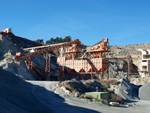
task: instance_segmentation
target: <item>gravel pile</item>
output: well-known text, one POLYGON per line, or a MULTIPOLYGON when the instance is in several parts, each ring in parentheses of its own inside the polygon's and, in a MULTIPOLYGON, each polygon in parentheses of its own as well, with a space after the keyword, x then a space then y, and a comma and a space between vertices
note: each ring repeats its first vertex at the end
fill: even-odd
POLYGON ((139 98, 142 100, 150 100, 150 83, 146 83, 146 84, 140 87, 139 92, 139 98))
POLYGON ((138 94, 139 87, 133 84, 132 84, 125 79, 121 79, 120 82, 119 86, 115 89, 115 93, 120 96, 124 99, 130 100, 131 99, 139 99, 138 94))
MULTIPOLYGON (((10 72, 6 71, 1 68, 0 69, 0 113, 34 113, 51 112, 50 108, 38 98, 40 97, 38 93, 35 96, 34 91, 35 93, 37 89, 42 91, 42 90, 46 92, 45 89, 41 88, 37 86, 36 87, 30 84, 25 82, 25 81, 18 77, 14 74, 10 72)), ((47 90, 47 94, 49 94, 48 92, 47 90)), ((42 99, 42 95, 41 93, 41 97, 42 99)), ((45 100, 46 102, 46 99, 45 100)))

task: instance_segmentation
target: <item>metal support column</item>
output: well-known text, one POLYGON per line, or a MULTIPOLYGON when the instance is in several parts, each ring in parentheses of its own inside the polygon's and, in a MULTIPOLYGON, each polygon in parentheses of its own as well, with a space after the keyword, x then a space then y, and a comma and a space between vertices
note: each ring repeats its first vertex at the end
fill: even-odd
POLYGON ((45 72, 47 77, 48 75, 49 79, 50 80, 51 80, 50 71, 51 67, 50 66, 50 59, 51 55, 47 53, 46 56, 46 63, 45 72))
POLYGON ((91 80, 93 80, 93 69, 91 67, 91 80))

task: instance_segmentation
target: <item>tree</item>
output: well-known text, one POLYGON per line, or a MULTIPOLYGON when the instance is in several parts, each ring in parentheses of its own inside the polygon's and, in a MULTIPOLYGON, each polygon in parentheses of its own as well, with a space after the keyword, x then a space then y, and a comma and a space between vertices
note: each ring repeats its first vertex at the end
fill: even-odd
POLYGON ((60 37, 59 40, 60 43, 64 42, 63 41, 62 37, 60 37))
POLYGON ((46 41, 46 44, 54 44, 54 39, 52 37, 51 39, 46 41))
POLYGON ((50 39, 50 44, 54 44, 55 42, 53 38, 50 39))
POLYGON ((60 38, 58 37, 55 38, 55 43, 60 43, 60 38))
POLYGON ((43 39, 37 39, 36 42, 41 44, 45 44, 44 43, 43 39))
POLYGON ((71 37, 69 36, 67 36, 64 38, 64 42, 70 42, 71 41, 71 37))
POLYGON ((48 40, 47 39, 46 44, 50 44, 50 40, 48 40))
POLYGON ((70 42, 71 41, 71 37, 70 36, 66 36, 65 38, 60 37, 56 37, 54 40, 54 38, 50 38, 50 40, 48 40, 47 39, 46 44, 53 44, 65 42, 70 42))

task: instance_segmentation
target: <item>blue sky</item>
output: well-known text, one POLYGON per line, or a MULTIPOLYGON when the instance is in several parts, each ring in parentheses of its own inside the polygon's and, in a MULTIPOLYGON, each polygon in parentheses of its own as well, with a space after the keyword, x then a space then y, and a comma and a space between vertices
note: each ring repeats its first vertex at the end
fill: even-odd
POLYGON ((0 23, 0 31, 8 27, 11 27, 14 34, 18 36, 24 37, 32 40, 41 39, 47 40, 51 38, 60 37, 71 36, 72 39, 79 38, 81 42, 87 45, 92 45, 99 41, 103 38, 109 38, 110 45, 122 45, 137 44, 150 43, 150 0, 10 0, 4 1, 6 0, 0 0, 1 5, 0 10, 1 8, 0 23))

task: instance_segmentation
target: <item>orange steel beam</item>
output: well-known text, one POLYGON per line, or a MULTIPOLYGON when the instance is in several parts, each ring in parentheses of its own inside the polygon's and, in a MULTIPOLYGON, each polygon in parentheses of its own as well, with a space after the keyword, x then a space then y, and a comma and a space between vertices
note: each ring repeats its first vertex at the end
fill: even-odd
POLYGON ((27 48, 23 48, 23 50, 28 50, 35 49, 39 49, 46 48, 59 45, 63 44, 64 43, 60 43, 56 44, 53 44, 40 46, 33 47, 27 48))
POLYGON ((94 46, 98 44, 103 42, 104 39, 102 39, 102 40, 93 45, 94 46))
MULTIPOLYGON (((28 71, 30 71, 30 66, 32 70, 33 67, 39 74, 40 74, 43 79, 47 79, 46 78, 41 72, 42 71, 44 71, 38 67, 34 65, 33 66, 32 59, 32 58, 27 59, 29 58, 25 58, 28 63, 28 71)), ((54 70, 53 68, 52 70, 54 70)))
POLYGON ((75 40, 68 42, 63 43, 59 45, 55 45, 51 47, 44 49, 31 53, 26 54, 21 56, 15 56, 15 60, 19 60, 24 59, 28 57, 32 57, 38 55, 51 51, 52 51, 59 48, 71 45, 72 44, 76 44, 80 45, 82 43, 78 40, 80 39, 75 39, 75 40))
MULTIPOLYGON (((30 58, 32 58, 34 56, 42 54, 47 52, 52 51, 59 48, 71 45, 72 44, 76 44, 80 45, 82 43, 78 40, 80 39, 76 39, 72 41, 59 44, 56 44, 51 47, 44 49, 31 53, 30 53, 23 55, 22 54, 18 55, 15 56, 15 60, 19 60, 24 59, 28 61, 28 65, 29 69, 31 65, 31 69, 32 67, 35 68, 36 72, 37 70, 40 74, 40 75, 44 76, 40 73, 40 71, 38 71, 36 67, 33 65, 32 64, 30 60, 30 58)), ((65 80, 65 77, 64 78, 65 80)))
POLYGON ((98 44, 106 42, 104 43, 108 43, 108 38, 105 39, 103 39, 97 43, 92 46, 94 46, 98 44))

